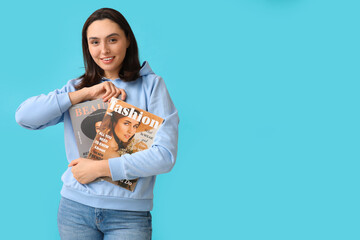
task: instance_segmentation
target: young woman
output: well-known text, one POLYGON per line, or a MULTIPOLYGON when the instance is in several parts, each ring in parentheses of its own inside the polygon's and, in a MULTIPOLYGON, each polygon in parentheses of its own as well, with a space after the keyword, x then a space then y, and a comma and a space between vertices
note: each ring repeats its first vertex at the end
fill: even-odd
POLYGON ((28 129, 42 129, 49 126, 64 122, 66 156, 70 166, 62 176, 63 185, 58 215, 58 225, 61 238, 74 240, 79 239, 151 239, 152 225, 150 212, 153 206, 153 191, 156 175, 170 171, 174 165, 177 153, 178 124, 179 120, 177 111, 169 95, 163 80, 153 72, 146 61, 140 66, 136 40, 132 31, 125 18, 118 12, 112 9, 105 8, 95 11, 85 22, 82 33, 82 40, 85 70, 85 74, 78 79, 70 80, 65 86, 52 92, 29 98, 18 107, 16 114, 16 121, 22 126, 28 129), (119 97, 131 104, 166 119, 158 131, 151 148, 134 154, 129 154, 100 161, 95 161, 79 157, 74 134, 71 124, 68 109, 74 104, 89 100, 101 98, 106 102, 112 97, 119 97), (115 181, 123 179, 139 179, 134 193, 104 181, 92 181, 100 177, 110 177, 115 181))

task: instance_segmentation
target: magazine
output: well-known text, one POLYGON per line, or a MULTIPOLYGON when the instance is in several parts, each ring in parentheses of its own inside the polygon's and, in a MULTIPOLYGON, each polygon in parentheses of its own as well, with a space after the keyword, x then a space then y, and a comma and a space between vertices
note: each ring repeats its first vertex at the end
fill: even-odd
POLYGON ((102 120, 105 114, 109 102, 105 102, 101 99, 96 99, 98 100, 89 101, 73 105, 73 106, 69 108, 69 112, 74 132, 79 154, 80 157, 85 158, 88 156, 89 150, 96 135, 96 131, 99 129, 102 120))
MULTIPOLYGON (((150 148, 157 132, 163 122, 162 118, 115 98, 112 98, 109 103, 105 115, 94 139, 87 158, 95 160, 101 160, 119 157, 125 154, 131 154, 150 148)), ((131 191, 134 191, 138 179, 114 181, 109 177, 103 177, 102 179, 131 191)))

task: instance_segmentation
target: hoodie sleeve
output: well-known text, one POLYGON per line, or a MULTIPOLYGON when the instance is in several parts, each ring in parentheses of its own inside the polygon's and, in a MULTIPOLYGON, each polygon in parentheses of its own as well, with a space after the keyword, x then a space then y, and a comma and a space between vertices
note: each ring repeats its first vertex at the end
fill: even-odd
POLYGON ((165 119, 163 123, 157 132, 152 147, 146 150, 129 155, 127 154, 117 158, 109 159, 109 165, 113 181, 124 179, 134 179, 140 177, 146 177, 160 174, 168 172, 172 169, 175 163, 177 154, 178 134, 178 128, 179 120, 178 113, 170 97, 164 82, 163 79, 158 77, 152 89, 152 90, 148 107, 148 111, 165 119))
POLYGON ((35 130, 42 129, 49 126, 54 125, 62 121, 63 121, 63 113, 66 112, 71 105, 71 104, 66 85, 62 88, 51 92, 46 95, 44 94, 37 96, 32 97, 26 100, 20 105, 16 111, 15 116, 16 122, 21 126, 28 129, 35 130))

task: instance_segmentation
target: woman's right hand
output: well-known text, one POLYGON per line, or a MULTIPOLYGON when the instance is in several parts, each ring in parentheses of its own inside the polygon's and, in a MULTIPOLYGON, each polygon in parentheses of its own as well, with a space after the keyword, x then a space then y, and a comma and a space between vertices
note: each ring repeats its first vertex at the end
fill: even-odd
POLYGON ((91 87, 87 88, 89 99, 86 100, 93 100, 97 99, 102 98, 105 102, 109 100, 113 97, 117 98, 121 93, 121 100, 125 100, 126 96, 125 90, 115 87, 115 85, 111 82, 107 81, 99 84, 97 84, 91 87))
POLYGON ((121 100, 125 100, 126 96, 126 93, 124 89, 117 88, 112 82, 106 82, 100 83, 90 87, 86 87, 74 92, 70 92, 69 95, 71 102, 73 105, 87 100, 93 100, 97 99, 102 98, 104 102, 108 101, 109 100, 113 97, 117 98, 120 94, 121 96, 121 100))

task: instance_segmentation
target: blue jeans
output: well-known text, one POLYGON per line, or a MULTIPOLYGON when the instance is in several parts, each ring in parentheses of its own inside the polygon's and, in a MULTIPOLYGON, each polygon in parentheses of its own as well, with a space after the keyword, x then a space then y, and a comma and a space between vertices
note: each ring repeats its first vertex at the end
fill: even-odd
POLYGON ((152 220, 150 212, 146 211, 128 211, 104 209, 95 208, 81 204, 65 198, 61 198, 58 213, 58 227, 61 239, 64 240, 117 240, 150 240, 152 232, 152 220))

